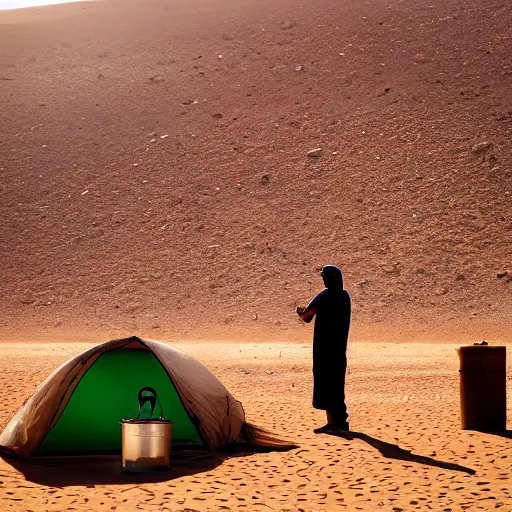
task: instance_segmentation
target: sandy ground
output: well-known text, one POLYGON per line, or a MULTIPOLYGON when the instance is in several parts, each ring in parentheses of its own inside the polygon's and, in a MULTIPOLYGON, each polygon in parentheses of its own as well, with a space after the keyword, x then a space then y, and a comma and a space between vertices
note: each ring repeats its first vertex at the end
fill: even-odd
POLYGON ((168 479, 144 481, 121 477, 118 464, 59 468, 15 467, 0 460, 0 511, 124 510, 390 510, 512 510, 509 494, 509 438, 459 430, 457 357, 453 345, 487 339, 493 343, 512 343, 512 172, 512 35, 512 10, 505 0, 316 0, 103 0, 0 13, 0 255, 2 294, 0 305, 0 427, 56 365, 87 346, 73 342, 97 342, 133 334, 165 340, 201 340, 180 344, 210 367, 245 406, 249 419, 298 441, 300 448, 287 452, 176 462, 168 479), (294 310, 322 288, 318 270, 326 262, 341 265, 353 305, 348 396, 354 440, 314 435, 311 429, 323 423, 323 414, 311 409, 310 327, 298 325, 294 310), (216 343, 217 339, 274 342, 266 344, 216 343))
MULTIPOLYGON (((371 343, 351 344, 347 392, 353 440, 313 434, 312 429, 323 423, 323 414, 311 408, 310 346, 295 344, 185 343, 177 345, 209 366, 235 396, 243 402, 249 421, 269 428, 298 443, 300 447, 289 452, 210 457, 193 461, 175 460, 170 476, 157 478, 122 476, 118 462, 86 466, 70 463, 63 467, 14 466, 0 459, 0 510, 36 511, 109 510, 333 510, 394 511, 427 510, 444 511, 512 509, 510 478, 511 445, 508 432, 502 436, 459 430, 458 360, 454 345, 377 344, 371 343)), ((86 344, 25 344, 5 343, 0 345, 0 427, 56 365, 85 348, 86 344)))

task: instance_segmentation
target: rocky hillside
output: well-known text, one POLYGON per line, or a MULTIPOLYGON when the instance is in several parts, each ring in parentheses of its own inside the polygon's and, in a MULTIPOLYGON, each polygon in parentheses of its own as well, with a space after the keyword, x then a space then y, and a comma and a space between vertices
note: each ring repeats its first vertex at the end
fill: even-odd
POLYGON ((317 271, 326 262, 340 265, 354 306, 353 339, 512 341, 512 32, 512 9, 506 1, 358 0, 191 0, 106 0, 0 13, 0 124, 2 300, 0 304, 0 339, 105 339, 134 333, 159 339, 214 337, 229 339, 308 339, 312 331, 297 322, 293 307, 306 302, 323 286, 317 271))

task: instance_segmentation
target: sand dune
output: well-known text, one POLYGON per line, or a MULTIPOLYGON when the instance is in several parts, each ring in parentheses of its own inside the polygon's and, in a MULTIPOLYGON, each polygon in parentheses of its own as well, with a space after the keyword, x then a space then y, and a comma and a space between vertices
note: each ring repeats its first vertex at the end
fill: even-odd
POLYGON ((0 338, 15 340, 102 340, 135 332, 150 337, 227 338, 306 339, 293 314, 294 306, 308 300, 321 285, 315 270, 327 262, 341 265, 354 301, 353 335, 360 339, 470 341, 477 339, 510 340, 511 167, 511 13, 507 2, 452 0, 436 4, 422 0, 404 2, 219 0, 176 1, 105 0, 0 13, 1 201, 2 301, 0 305, 0 338), (314 148, 322 149, 319 157, 306 156, 314 148))

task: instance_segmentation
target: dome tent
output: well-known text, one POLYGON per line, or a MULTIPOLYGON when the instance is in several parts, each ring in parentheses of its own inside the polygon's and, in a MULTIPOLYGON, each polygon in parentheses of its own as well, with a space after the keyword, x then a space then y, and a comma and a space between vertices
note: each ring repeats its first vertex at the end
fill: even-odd
POLYGON ((163 415, 174 422, 173 446, 200 447, 219 452, 236 441, 241 433, 251 446, 285 448, 293 446, 267 435, 260 429, 246 424, 243 407, 205 366, 176 348, 160 342, 131 337, 107 342, 93 347, 62 364, 44 381, 11 418, 0 435, 0 447, 3 451, 22 459, 34 456, 56 455, 91 454, 121 451, 120 419, 134 417, 138 413, 137 391, 144 386, 151 386, 157 391, 163 415))

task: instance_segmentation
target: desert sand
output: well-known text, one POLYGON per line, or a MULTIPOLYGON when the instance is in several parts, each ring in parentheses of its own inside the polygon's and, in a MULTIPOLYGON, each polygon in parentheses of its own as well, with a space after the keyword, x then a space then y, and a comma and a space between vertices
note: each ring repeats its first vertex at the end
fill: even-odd
POLYGON ((174 343, 206 364, 244 405, 249 419, 300 445, 285 453, 218 455, 186 461, 175 458, 171 474, 163 478, 123 478, 115 461, 85 467, 77 461, 54 467, 20 465, 0 459, 0 511, 131 510, 427 510, 444 511, 512 509, 509 479, 511 450, 509 437, 460 430, 456 346, 486 339, 493 344, 512 343, 512 151, 512 9, 506 0, 429 0, 102 0, 0 12, 0 252, 2 291, 0 306, 0 428, 56 365, 95 342, 133 335, 174 343), (313 434, 324 414, 311 408, 311 327, 299 323, 293 310, 322 289, 318 271, 326 262, 341 266, 353 303, 347 390, 352 439, 313 434))
MULTIPOLYGON (((353 439, 313 434, 312 429, 323 423, 324 415, 310 407, 312 382, 309 345, 273 343, 256 344, 214 343, 203 342, 177 345, 208 366, 244 406, 248 419, 297 443, 299 447, 291 451, 229 456, 214 455, 193 461, 175 459, 169 476, 141 477, 120 475, 120 461, 87 465, 72 460, 63 466, 47 467, 14 464, 0 459, 0 510, 36 511, 102 510, 198 510, 331 510, 396 511, 425 510, 444 511, 512 509, 510 478, 511 445, 508 433, 497 435, 461 430, 459 420, 458 383, 458 363, 454 345, 360 343, 350 345, 347 395, 353 439)), ((16 410, 35 387, 57 364, 86 348, 87 344, 25 344, 5 343, 0 346, 0 382, 1 396, 0 425, 16 410)))

